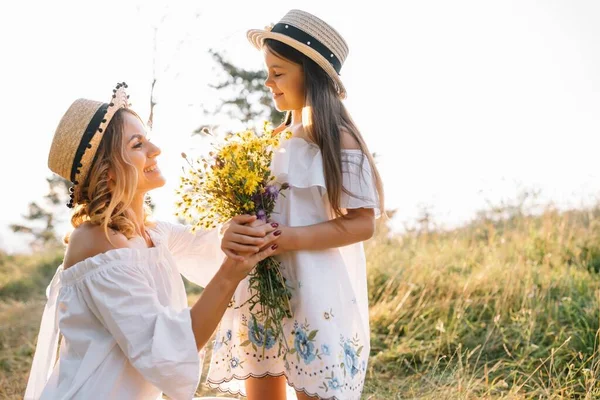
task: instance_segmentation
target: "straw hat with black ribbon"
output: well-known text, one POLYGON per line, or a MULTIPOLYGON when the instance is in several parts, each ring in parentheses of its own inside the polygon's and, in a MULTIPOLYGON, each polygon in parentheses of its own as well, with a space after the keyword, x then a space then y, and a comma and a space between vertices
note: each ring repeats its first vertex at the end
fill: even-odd
POLYGON ((349 52, 348 46, 340 34, 328 24, 310 13, 299 10, 291 10, 276 24, 263 30, 256 29, 247 31, 248 40, 257 48, 262 49, 265 39, 273 39, 284 43, 299 51, 317 63, 332 79, 336 87, 337 92, 340 98, 346 98, 346 90, 340 78, 340 72, 343 64, 349 52))
POLYGON ((116 85, 109 103, 86 99, 78 99, 73 102, 60 121, 54 135, 48 158, 48 166, 55 173, 72 183, 74 187, 70 188, 71 198, 67 206, 71 208, 79 201, 81 193, 80 189, 88 175, 106 128, 117 111, 122 108, 126 108, 130 106, 126 92, 127 84, 123 82, 116 85))

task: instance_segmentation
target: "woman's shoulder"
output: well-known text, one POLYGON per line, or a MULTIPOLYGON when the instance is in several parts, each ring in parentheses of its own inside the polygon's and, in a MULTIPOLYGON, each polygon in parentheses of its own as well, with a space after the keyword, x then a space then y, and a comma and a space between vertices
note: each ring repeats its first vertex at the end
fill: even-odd
POLYGON ((102 226, 86 222, 79 226, 70 234, 63 264, 63 268, 66 269, 86 259, 106 252, 110 250, 131 247, 128 239, 121 233, 108 228, 108 238, 102 226))

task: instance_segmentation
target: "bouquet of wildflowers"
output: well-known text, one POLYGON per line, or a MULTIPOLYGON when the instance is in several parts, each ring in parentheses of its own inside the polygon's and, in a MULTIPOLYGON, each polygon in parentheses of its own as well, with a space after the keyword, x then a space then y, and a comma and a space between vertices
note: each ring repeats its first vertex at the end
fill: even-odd
MULTIPOLYGON (((282 136, 289 138, 291 132, 287 131, 276 135, 269 124, 265 122, 262 133, 258 134, 251 130, 230 134, 209 153, 209 157, 203 157, 192 161, 182 154, 188 163, 188 169, 184 168, 180 187, 178 191, 177 214, 193 224, 194 231, 200 228, 215 228, 217 224, 223 223, 239 214, 251 214, 266 222, 269 219, 279 195, 288 188, 288 184, 276 185, 275 177, 271 175, 270 166, 274 149, 279 146, 279 141, 282 136)), ((280 271, 280 262, 271 256, 259 263, 249 276, 249 285, 250 297, 243 305, 248 304, 254 325, 261 321, 265 332, 270 331, 279 343, 279 353, 284 345, 287 350, 287 342, 283 336, 281 321, 292 316, 290 304, 291 293, 280 271)))

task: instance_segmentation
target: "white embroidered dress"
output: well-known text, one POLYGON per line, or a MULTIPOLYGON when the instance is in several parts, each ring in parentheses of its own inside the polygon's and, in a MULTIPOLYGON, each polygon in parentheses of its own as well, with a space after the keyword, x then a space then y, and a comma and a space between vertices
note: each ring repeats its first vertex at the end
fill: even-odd
POLYGON ((142 400, 162 398, 163 392, 173 399, 192 399, 199 382, 202 364, 203 352, 198 353, 191 325, 191 318, 183 281, 180 274, 204 287, 218 269, 224 257, 216 231, 199 232, 194 235, 184 226, 159 221, 149 232, 156 247, 145 249, 115 249, 84 260, 65 270, 60 265, 47 291, 48 300, 42 319, 37 346, 24 399, 121 399, 142 400), (56 357, 59 332, 62 336, 58 362, 56 357))
MULTIPOLYGON (((210 386, 234 394, 245 394, 244 379, 251 376, 256 377, 286 375, 289 385, 310 395, 317 395, 322 398, 359 399, 363 386, 370 347, 365 255, 362 242, 344 247, 318 251, 301 251, 284 254, 278 257, 284 268, 282 272, 292 289, 291 305, 294 317, 283 321, 284 333, 293 352, 284 360, 277 355, 277 346, 270 330, 266 332, 262 324, 254 325, 247 305, 242 306, 249 296, 247 279, 241 282, 219 326, 212 354, 208 380, 210 386)), ((272 170, 279 183, 289 182, 290 187, 278 201, 272 219, 291 227, 312 225, 332 219, 333 215, 327 197, 321 152, 317 146, 302 139, 294 137, 283 142, 273 159, 272 170)), ((345 209, 374 208, 379 216, 378 200, 370 167, 367 159, 360 150, 342 150, 343 186, 354 195, 342 194, 341 205, 345 209)))

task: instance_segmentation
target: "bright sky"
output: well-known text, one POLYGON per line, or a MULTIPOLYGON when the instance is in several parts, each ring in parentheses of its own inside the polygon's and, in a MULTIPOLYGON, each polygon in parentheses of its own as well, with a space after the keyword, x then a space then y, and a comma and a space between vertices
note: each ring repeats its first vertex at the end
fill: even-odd
POLYGON ((448 226, 465 221, 489 201, 514 198, 520 187, 541 189, 544 198, 565 206, 593 202, 600 191, 600 182, 597 165, 600 125, 600 2, 592 0, 508 1, 453 0, 395 1, 393 9, 384 1, 361 2, 309 0, 301 2, 264 1, 258 2, 154 2, 105 0, 101 2, 70 1, 4 2, 0 3, 0 89, 0 111, 3 134, 0 138, 0 170, 5 183, 0 211, 0 247, 9 251, 25 250, 24 239, 9 232, 7 224, 18 221, 28 202, 40 198, 47 190, 47 154, 56 124, 74 99, 82 97, 108 101, 116 81, 127 81, 134 109, 147 117, 152 69, 153 27, 158 25, 158 71, 156 119, 152 139, 163 148, 160 165, 170 184, 154 193, 158 218, 170 219, 173 211, 173 192, 182 162, 180 152, 205 148, 207 143, 189 136, 198 125, 217 122, 235 128, 234 122, 203 115, 201 109, 215 103, 217 93, 207 85, 220 81, 218 71, 207 52, 212 47, 240 66, 262 68, 262 57, 246 42, 245 31, 275 23, 292 7, 314 13, 334 26, 348 41, 351 52, 341 72, 350 97, 345 101, 372 151, 377 153, 386 189, 388 208, 398 208, 398 223, 416 218, 421 205, 430 205, 437 220, 448 226))

